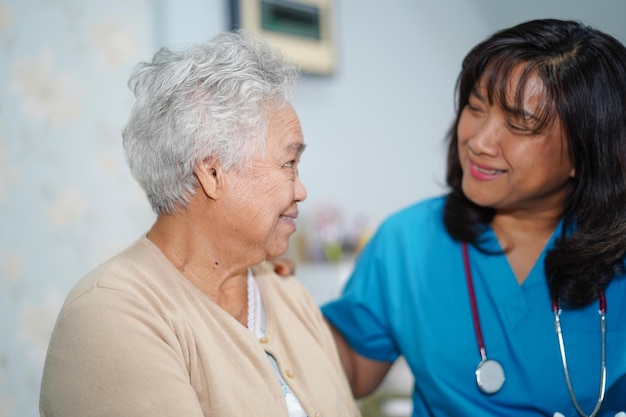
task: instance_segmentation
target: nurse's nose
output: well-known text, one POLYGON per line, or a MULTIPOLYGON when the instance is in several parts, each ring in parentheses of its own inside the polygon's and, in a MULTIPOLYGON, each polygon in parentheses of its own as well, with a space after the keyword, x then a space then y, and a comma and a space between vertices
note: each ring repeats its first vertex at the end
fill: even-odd
POLYGON ((479 154, 494 156, 498 153, 500 139, 502 136, 504 127, 503 123, 507 123, 498 116, 494 115, 490 112, 478 127, 468 141, 468 146, 472 153, 479 155, 479 154))

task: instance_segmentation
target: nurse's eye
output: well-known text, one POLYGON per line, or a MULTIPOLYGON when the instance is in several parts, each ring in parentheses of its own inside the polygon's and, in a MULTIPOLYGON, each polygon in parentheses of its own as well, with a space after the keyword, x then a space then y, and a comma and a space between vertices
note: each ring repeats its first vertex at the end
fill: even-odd
POLYGON ((507 125, 508 129, 512 132, 519 135, 530 135, 534 133, 533 129, 528 122, 521 121, 517 120, 508 120, 507 125))
POLYGON ((472 102, 472 100, 469 100, 466 106, 469 111, 476 114, 484 112, 483 107, 479 102, 472 102))
POLYGON ((518 132, 522 132, 526 130, 529 130, 525 128, 525 127, 518 124, 508 122, 510 123, 507 124, 510 130, 518 132))
POLYGON ((466 108, 473 114, 481 114, 487 111, 488 105, 489 104, 484 95, 480 94, 478 90, 473 89, 467 98, 466 108))

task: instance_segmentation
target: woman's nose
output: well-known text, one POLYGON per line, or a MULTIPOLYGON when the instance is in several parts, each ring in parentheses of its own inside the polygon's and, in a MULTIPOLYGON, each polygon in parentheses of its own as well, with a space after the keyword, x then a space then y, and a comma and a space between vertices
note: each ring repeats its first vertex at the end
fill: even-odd
POLYGON ((307 191, 299 176, 296 176, 295 183, 295 200, 299 202, 304 201, 307 197, 307 191))
POLYGON ((502 134, 502 123, 494 117, 487 117, 481 125, 475 131, 468 141, 468 146, 474 154, 484 154, 493 155, 497 153, 499 140, 502 134))

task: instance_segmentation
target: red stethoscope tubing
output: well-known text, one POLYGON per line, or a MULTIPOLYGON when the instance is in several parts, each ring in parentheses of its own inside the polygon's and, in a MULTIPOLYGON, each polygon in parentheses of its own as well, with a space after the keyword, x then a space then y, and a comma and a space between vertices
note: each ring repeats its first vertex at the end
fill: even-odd
POLYGON ((475 332, 479 350, 479 353, 484 361, 486 358, 486 350, 483 338, 481 326, 478 313, 478 309, 475 294, 472 277, 470 269, 468 251, 467 244, 463 242, 462 246, 464 267, 470 301, 472 313, 475 332))

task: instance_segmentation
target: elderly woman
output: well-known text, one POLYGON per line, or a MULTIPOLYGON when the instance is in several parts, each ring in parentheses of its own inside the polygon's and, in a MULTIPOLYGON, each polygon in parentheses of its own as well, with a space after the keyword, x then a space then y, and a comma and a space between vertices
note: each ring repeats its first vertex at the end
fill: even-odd
POLYGON ((256 36, 239 32, 220 34, 208 43, 194 45, 183 51, 161 49, 151 62, 139 64, 128 82, 137 99, 123 136, 130 169, 145 191, 157 218, 151 229, 134 244, 88 274, 71 291, 61 311, 50 342, 42 382, 40 404, 42 417, 126 416, 177 417, 216 416, 355 416, 359 414, 343 371, 333 339, 313 298, 295 279, 277 278, 267 260, 285 253, 300 203, 307 195, 298 175, 298 164, 305 146, 298 118, 288 99, 297 79, 297 70, 256 36))

